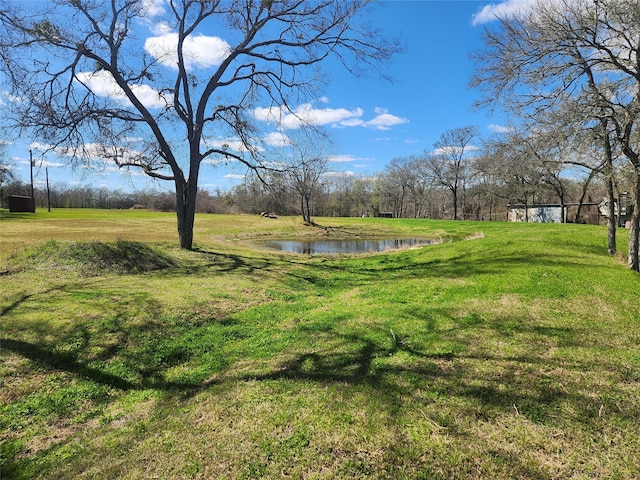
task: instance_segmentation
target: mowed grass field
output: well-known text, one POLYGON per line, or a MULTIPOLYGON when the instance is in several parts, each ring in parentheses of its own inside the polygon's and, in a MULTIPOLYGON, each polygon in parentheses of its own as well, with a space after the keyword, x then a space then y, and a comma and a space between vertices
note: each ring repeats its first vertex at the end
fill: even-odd
MULTIPOLYGON (((195 251, 178 251, 174 215, 141 211, 60 210, 32 215, 0 212, 0 478, 5 479, 189 479, 299 478, 304 479, 640 479, 640 276, 626 269, 623 258, 606 255, 606 227, 364 218, 315 218, 320 227, 303 226, 300 218, 202 215, 196 218, 195 251), (352 238, 383 237, 430 237, 436 244, 406 251, 337 256, 284 254, 262 249, 256 243, 265 238, 352 238)), ((619 231, 619 249, 624 255, 628 236, 619 231)))

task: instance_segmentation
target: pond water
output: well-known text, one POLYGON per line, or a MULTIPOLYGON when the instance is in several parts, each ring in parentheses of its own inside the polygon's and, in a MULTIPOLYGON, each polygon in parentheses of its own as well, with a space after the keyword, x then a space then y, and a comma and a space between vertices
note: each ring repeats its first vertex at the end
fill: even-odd
POLYGON ((262 247, 291 253, 308 254, 332 254, 355 253, 382 252, 388 250, 396 250, 431 244, 432 240, 415 238, 406 238, 402 239, 348 239, 338 240, 334 239, 296 240, 269 240, 261 243, 262 247))

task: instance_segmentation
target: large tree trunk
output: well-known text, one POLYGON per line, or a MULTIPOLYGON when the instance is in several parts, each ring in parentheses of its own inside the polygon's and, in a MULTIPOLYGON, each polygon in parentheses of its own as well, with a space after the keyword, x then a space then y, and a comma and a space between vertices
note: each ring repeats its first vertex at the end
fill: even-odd
POLYGON ((640 240, 640 171, 636 169, 635 176, 635 182, 633 190, 633 197, 634 201, 633 210, 631 221, 631 226, 629 234, 629 243, 628 264, 629 268, 637 272, 640 272, 640 250, 639 246, 640 240))
POLYGON ((176 181, 176 207, 177 223, 179 239, 179 245, 181 249, 186 249, 191 250, 193 247, 193 234, 195 218, 197 191, 197 184, 190 178, 189 182, 182 182, 176 181))
POLYGON ((302 194, 301 193, 300 200, 300 207, 301 213, 303 220, 304 223, 308 222, 305 209, 304 195, 302 194))

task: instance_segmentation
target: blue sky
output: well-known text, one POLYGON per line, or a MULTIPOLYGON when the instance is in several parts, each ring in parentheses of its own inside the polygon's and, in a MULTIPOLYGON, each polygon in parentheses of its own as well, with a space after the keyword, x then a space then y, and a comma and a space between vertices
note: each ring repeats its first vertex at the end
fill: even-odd
MULTIPOLYGON (((335 144, 329 169, 347 175, 368 175, 381 171, 394 158, 420 154, 431 149, 444 130, 476 124, 483 137, 506 125, 506 118, 492 117, 488 111, 474 111, 472 105, 480 93, 467 87, 474 68, 468 54, 481 46, 481 32, 496 11, 506 12, 515 5, 522 5, 525 0, 496 2, 457 0, 386 0, 376 9, 370 20, 390 37, 401 35, 407 49, 390 64, 388 72, 395 80, 390 83, 373 76, 365 79, 355 78, 342 69, 329 67, 331 81, 319 96, 304 106, 320 118, 327 118, 323 123, 332 133, 335 144)), ((36 182, 42 183, 45 177, 44 166, 49 166, 50 183, 78 184, 124 190, 147 189, 173 190, 172 183, 155 183, 141 175, 129 176, 109 170, 97 172, 85 169, 72 170, 64 165, 66 160, 51 153, 43 156, 37 144, 31 144, 29 139, 4 139, 7 156, 12 159, 17 179, 29 181, 28 156, 31 147, 36 163, 36 182)), ((245 169, 204 165, 200 177, 200 188, 227 190, 240 182, 245 169)), ((0 105, 10 100, 0 95, 0 105)))

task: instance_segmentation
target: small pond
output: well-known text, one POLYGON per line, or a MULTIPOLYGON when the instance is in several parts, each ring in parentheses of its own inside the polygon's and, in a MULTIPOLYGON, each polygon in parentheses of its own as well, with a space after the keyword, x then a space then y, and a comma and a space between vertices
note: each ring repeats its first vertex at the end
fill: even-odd
POLYGON ((431 244, 432 240, 415 238, 404 238, 402 239, 344 239, 340 240, 334 239, 294 240, 270 240, 260 243, 261 247, 292 253, 307 254, 346 254, 376 252, 382 252, 388 250, 395 250, 408 248, 431 244))

